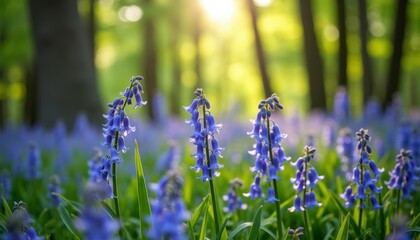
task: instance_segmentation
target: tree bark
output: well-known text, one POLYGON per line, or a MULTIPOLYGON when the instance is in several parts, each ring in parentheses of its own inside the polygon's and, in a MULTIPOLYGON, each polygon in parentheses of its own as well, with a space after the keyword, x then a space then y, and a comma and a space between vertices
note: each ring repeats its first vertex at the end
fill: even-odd
POLYGON ((347 88, 348 83, 347 72, 347 46, 346 41, 347 37, 346 30, 346 17, 345 4, 345 0, 337 0, 337 12, 338 16, 337 17, 339 36, 339 45, 338 68, 338 82, 339 86, 342 86, 347 88))
MULTIPOLYGON (((144 82, 145 86, 145 93, 149 107, 147 108, 149 117, 152 121, 156 119, 155 112, 153 108, 155 99, 155 96, 157 92, 157 70, 158 56, 156 44, 156 27, 154 22, 152 16, 148 16, 143 18, 144 32, 142 37, 144 42, 144 53, 145 59, 143 60, 144 66, 142 75, 144 76, 145 80, 144 82)), ((154 0, 146 0, 144 1, 150 8, 152 5, 154 0)))
POLYGON ((406 31, 407 13, 408 0, 399 0, 397 9, 394 29, 393 40, 393 53, 390 62, 386 88, 386 93, 385 100, 382 106, 385 108, 391 104, 393 100, 394 95, 398 92, 401 80, 400 74, 401 72, 401 61, 403 53, 403 44, 405 36, 406 31))
POLYGON ((79 15, 76 0, 29 0, 29 8, 34 40, 36 73, 35 77, 38 81, 37 95, 38 99, 36 122, 47 127, 52 127, 59 118, 68 126, 72 126, 77 115, 81 113, 86 114, 89 120, 96 124, 102 123, 102 105, 98 93, 96 85, 94 62, 89 47, 85 28, 79 15))
POLYGON ((267 98, 271 96, 273 94, 273 90, 271 84, 267 70, 267 66, 263 48, 261 39, 257 22, 257 14, 256 7, 254 4, 253 0, 247 0, 248 9, 250 14, 252 26, 252 28, 254 36, 254 41, 255 47, 258 63, 262 83, 265 97, 267 98))
POLYGON ((366 0, 359 0, 359 14, 360 30, 361 50, 363 69, 363 75, 362 79, 363 83, 363 101, 365 106, 368 101, 373 95, 373 76, 370 56, 369 56, 367 48, 368 36, 368 26, 367 13, 366 0))
POLYGON ((310 106, 311 110, 317 109, 324 110, 326 109, 326 99, 324 81, 323 63, 318 46, 314 28, 313 17, 312 10, 311 1, 303 0, 299 0, 299 6, 300 14, 303 28, 304 42, 304 50, 306 66, 309 82, 310 106))

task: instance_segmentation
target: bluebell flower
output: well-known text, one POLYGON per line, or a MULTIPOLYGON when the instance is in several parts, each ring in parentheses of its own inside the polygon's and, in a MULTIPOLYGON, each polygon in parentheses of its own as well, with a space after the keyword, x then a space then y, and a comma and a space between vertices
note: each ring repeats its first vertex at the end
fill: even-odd
POLYGON ((334 118, 338 123, 343 124, 350 118, 350 103, 348 94, 345 88, 343 87, 339 87, 336 91, 334 99, 334 118))
POLYGON ((11 191, 12 187, 11 182, 10 173, 6 171, 3 171, 0 176, 0 191, 1 195, 5 197, 6 200, 9 200, 11 196, 11 191))
POLYGON ((159 158, 157 165, 157 169, 158 171, 162 171, 164 169, 174 169, 178 166, 180 159, 180 155, 178 143, 175 141, 169 141, 168 143, 169 147, 167 151, 159 158))
POLYGON ((97 149, 96 149, 93 154, 91 158, 88 162, 88 166, 89 180, 90 183, 94 183, 100 181, 101 179, 101 175, 102 161, 103 155, 101 151, 97 149))
POLYGON ((345 128, 341 130, 340 129, 338 140, 337 138, 337 143, 336 150, 341 162, 341 169, 345 174, 347 178, 350 178, 351 174, 351 170, 350 170, 356 163, 356 159, 355 142, 353 137, 349 128, 345 128))
POLYGON ((27 240, 35 240, 42 239, 37 236, 36 230, 31 226, 33 221, 30 217, 26 209, 26 204, 21 201, 17 202, 14 202, 14 206, 11 214, 7 220, 6 226, 7 232, 5 235, 5 240, 14 240, 18 239, 27 240))
POLYGON ((278 199, 278 196, 274 196, 271 191, 275 191, 274 187, 277 185, 276 181, 280 179, 277 176, 278 172, 282 171, 283 169, 284 162, 289 160, 290 158, 286 157, 280 142, 287 137, 287 134, 282 133, 279 126, 271 119, 271 114, 277 109, 283 109, 276 94, 271 95, 273 96, 259 102, 258 108, 259 110, 257 114, 256 119, 252 122, 254 126, 253 130, 247 133, 250 137, 255 139, 254 149, 248 152, 255 157, 255 164, 249 169, 256 174, 255 179, 258 179, 258 185, 256 180, 252 183, 250 191, 247 195, 254 199, 257 197, 261 197, 264 195, 260 192, 259 179, 262 177, 266 177, 267 181, 270 185, 268 197, 267 201, 272 202, 274 198, 278 199))
POLYGON ((360 200, 359 209, 367 208, 367 206, 364 200, 370 199, 371 205, 374 210, 381 208, 376 199, 375 195, 381 192, 382 188, 375 185, 377 184, 381 174, 384 170, 378 168, 375 162, 370 158, 371 150, 370 146, 368 144, 372 137, 368 134, 368 130, 362 128, 356 133, 357 143, 357 147, 359 155, 359 160, 357 164, 353 170, 353 175, 351 179, 351 185, 347 187, 345 193, 341 195, 345 202, 345 207, 353 207, 355 200, 360 200), (353 186, 356 186, 355 191, 353 191, 353 186))
POLYGON ((196 159, 196 164, 190 168, 198 172, 201 170, 203 176, 196 178, 205 181, 212 181, 214 176, 219 176, 218 170, 224 166, 218 163, 218 158, 222 157, 221 153, 225 148, 220 147, 215 135, 218 134, 222 125, 220 124, 216 124, 214 117, 210 111, 210 104, 205 95, 202 89, 198 88, 194 93, 196 97, 189 106, 184 107, 184 109, 191 114, 191 120, 185 122, 194 127, 194 132, 190 137, 190 142, 196 146, 196 153, 190 155, 196 159))
POLYGON ((50 195, 50 199, 52 206, 56 207, 57 206, 61 203, 62 199, 55 195, 53 195, 53 193, 57 193, 61 194, 60 181, 59 177, 56 175, 54 175, 50 177, 50 181, 48 185, 48 190, 50 195))
POLYGON ((391 225, 393 230, 394 228, 394 231, 387 236, 385 240, 397 240, 395 239, 402 240, 409 240, 414 239, 412 235, 411 237, 408 230, 408 218, 402 215, 395 215, 391 220, 391 225))
POLYGON ((274 189, 271 187, 269 187, 268 190, 268 196, 266 200, 264 201, 267 202, 272 202, 270 203, 277 201, 278 201, 280 200, 276 198, 275 195, 274 189))
POLYGON ((264 195, 261 188, 260 183, 261 178, 260 178, 259 174, 257 174, 254 179, 254 182, 252 183, 250 188, 250 192, 242 194, 245 195, 243 196, 249 197, 253 200, 257 198, 263 198, 264 196, 264 195))
POLYGON ((399 154, 396 157, 396 162, 393 170, 389 174, 391 179, 387 182, 385 182, 389 189, 393 189, 402 190, 402 198, 412 199, 412 193, 416 191, 416 184, 418 184, 419 179, 418 174, 420 169, 417 166, 415 161, 412 156, 411 151, 403 149, 401 149, 399 154))
POLYGON ((231 180, 229 184, 229 189, 227 195, 223 195, 223 200, 226 201, 226 207, 223 208, 224 212, 231 213, 233 213, 239 210, 243 210, 247 208, 247 205, 243 202, 238 193, 238 189, 242 188, 243 184, 241 180, 240 180, 236 178, 232 180, 231 180))
POLYGON ((181 197, 182 195, 182 191, 183 181, 180 174, 175 171, 171 171, 166 175, 152 188, 156 191, 157 198, 151 203, 152 211, 150 218, 151 228, 148 235, 151 239, 187 239, 185 232, 185 226, 184 222, 188 220, 189 214, 186 210, 185 206, 181 197))
POLYGON ((293 186, 296 191, 295 206, 289 208, 289 211, 301 210, 305 210, 304 206, 310 208, 321 206, 321 204, 315 201, 315 194, 312 189, 317 185, 318 181, 323 179, 323 176, 319 176, 315 168, 310 166, 310 162, 314 157, 316 149, 312 146, 304 146, 304 156, 299 157, 297 161, 290 164, 297 169, 295 176, 296 177, 291 179, 293 186), (301 206, 301 198, 303 198, 303 202, 301 206), (302 195, 302 197, 299 196, 302 195))
POLYGON ((299 227, 295 229, 289 229, 288 233, 289 235, 290 237, 291 235, 292 240, 299 240, 302 235, 303 237, 304 233, 304 229, 303 227, 299 227))
POLYGON ((297 194, 294 199, 294 205, 291 207, 287 209, 291 212, 297 211, 300 212, 302 212, 306 209, 302 206, 301 201, 301 199, 297 194))
POLYGON ((29 146, 29 149, 27 161, 27 179, 31 179, 30 180, 36 179, 40 177, 39 172, 39 170, 41 166, 41 160, 39 151, 37 146, 33 143, 32 142, 29 146))

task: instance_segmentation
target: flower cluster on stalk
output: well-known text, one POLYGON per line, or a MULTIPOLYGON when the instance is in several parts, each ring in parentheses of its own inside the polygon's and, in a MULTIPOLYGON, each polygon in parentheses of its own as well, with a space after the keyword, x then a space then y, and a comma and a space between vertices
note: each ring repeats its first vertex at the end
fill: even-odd
POLYGON ((182 193, 183 181, 181 175, 176 170, 172 170, 165 176, 153 187, 156 192, 157 198, 153 201, 151 203, 152 212, 149 220, 152 226, 148 234, 151 239, 170 239, 179 240, 186 239, 184 222, 189 219, 189 214, 186 210, 184 203, 181 197, 182 193))
POLYGON ((371 207, 376 210, 383 207, 379 204, 377 199, 375 195, 382 191, 382 187, 377 187, 377 183, 380 177, 380 175, 384 170, 378 168, 374 160, 370 159, 370 155, 372 151, 368 143, 371 139, 371 137, 368 133, 368 130, 362 128, 357 132, 356 132, 358 156, 359 159, 357 164, 353 170, 353 174, 351 180, 352 184, 347 187, 345 191, 341 196, 345 201, 345 207, 350 208, 354 206, 356 200, 360 200, 359 209, 363 209, 367 207, 364 200, 370 199, 371 207), (354 185, 356 190, 354 192, 354 185))
POLYGON ((27 174, 27 179, 34 180, 34 179, 38 179, 40 176, 39 169, 41 166, 41 160, 40 153, 38 148, 34 143, 30 143, 29 146, 29 150, 27 160, 27 170, 26 168, 27 174))
POLYGON ((218 141, 215 137, 215 134, 218 134, 222 124, 216 124, 213 116, 210 111, 210 104, 205 95, 202 89, 198 88, 194 93, 196 97, 189 106, 184 107, 184 110, 188 111, 191 115, 191 119, 185 122, 194 127, 194 132, 189 141, 196 146, 196 153, 191 155, 196 159, 196 164, 190 168, 197 172, 202 171, 202 176, 198 178, 204 182, 212 179, 213 176, 219 176, 218 170, 224 166, 218 163, 217 159, 222 157, 221 152, 225 149, 220 147, 218 141))
POLYGON ((289 229, 288 233, 292 240, 299 240, 300 238, 300 237, 304 235, 304 229, 303 227, 299 227, 295 229, 289 229))
POLYGON ((337 143, 336 150, 341 162, 341 169, 346 176, 346 178, 350 179, 352 175, 351 171, 352 167, 356 163, 355 146, 355 142, 353 137, 349 128, 340 129, 339 136, 337 139, 337 143))
MULTIPOLYGON (((103 116, 107 121, 103 126, 103 133, 105 140, 103 144, 106 148, 108 153, 103 156, 101 160, 101 165, 96 172, 97 176, 95 178, 94 173, 90 172, 91 179, 95 179, 100 184, 107 186, 108 192, 107 198, 111 198, 114 197, 112 187, 110 184, 110 180, 112 176, 112 165, 121 162, 122 160, 119 155, 122 152, 126 152, 126 150, 124 138, 130 133, 135 131, 135 127, 130 126, 129 118, 126 114, 124 109, 128 105, 133 105, 133 97, 135 100, 134 108, 143 106, 146 102, 142 100, 143 87, 139 82, 144 78, 140 76, 130 78, 130 86, 122 93, 120 93, 121 96, 115 99, 112 103, 108 104, 109 110, 107 114, 103 116)), ((91 162, 90 171, 95 171, 95 165, 91 162)))
POLYGON ((5 240, 26 239, 31 240, 35 240, 40 239, 37 234, 35 230, 31 225, 33 221, 29 215, 26 209, 26 204, 22 201, 14 202, 14 206, 11 214, 7 221, 6 226, 7 232, 4 237, 5 240))
MULTIPOLYGON (((291 159, 285 156, 283 149, 280 142, 288 136, 286 134, 282 134, 279 127, 271 118, 272 113, 277 109, 283 109, 283 107, 280 103, 277 95, 273 94, 272 96, 260 102, 258 106, 259 110, 257 114, 256 118, 253 122, 254 127, 252 131, 247 133, 251 138, 255 138, 254 150, 248 152, 255 157, 255 165, 251 167, 251 171, 256 174, 254 180, 250 188, 250 192, 243 195, 250 197, 253 200, 258 197, 262 198, 264 195, 260 186, 261 177, 266 177, 267 182, 276 181, 280 178, 276 174, 284 169, 284 162, 291 159)), ((268 196, 266 200, 268 202, 273 202, 279 200, 275 197, 273 185, 268 188, 268 196)))
POLYGON ((319 175, 314 167, 310 166, 310 162, 314 157, 315 152, 316 148, 312 146, 304 146, 304 156, 297 159, 298 160, 290 165, 297 169, 295 176, 295 178, 292 178, 291 181, 295 190, 297 191, 294 200, 294 205, 288 210, 292 212, 297 211, 303 211, 307 208, 319 207, 323 204, 317 202, 315 198, 315 194, 312 189, 317 185, 318 181, 323 179, 325 177, 319 175))
POLYGON ((237 178, 234 179, 229 182, 229 189, 227 195, 223 195, 223 200, 226 201, 226 206, 223 210, 228 213, 233 213, 239 210, 243 210, 247 208, 247 205, 243 202, 238 193, 238 189, 242 188, 243 184, 242 181, 237 178))
POLYGON ((410 199, 412 198, 411 193, 416 190, 416 185, 419 179, 418 175, 419 169, 416 165, 416 163, 412 156, 411 151, 403 149, 401 149, 399 154, 396 157, 396 162, 394 168, 390 173, 390 180, 386 183, 389 189, 393 189, 402 190, 403 195, 400 197, 410 199))

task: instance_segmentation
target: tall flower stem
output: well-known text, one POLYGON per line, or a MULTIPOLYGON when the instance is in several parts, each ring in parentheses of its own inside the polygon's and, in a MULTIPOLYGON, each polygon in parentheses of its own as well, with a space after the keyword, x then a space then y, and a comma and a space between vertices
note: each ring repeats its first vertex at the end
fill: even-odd
MULTIPOLYGON (((307 188, 306 183, 307 185, 308 171, 308 164, 305 160, 304 165, 304 172, 305 174, 304 179, 304 183, 303 200, 303 206, 307 206, 306 205, 306 198, 307 188)), ((306 232, 307 236, 307 239, 311 240, 312 239, 311 234, 311 232, 309 228, 310 227, 308 217, 307 208, 305 207, 305 209, 303 210, 305 226, 304 228, 306 232)))
MULTIPOLYGON (((281 200, 273 202, 275 203, 276 213, 277 228, 278 238, 281 239, 282 237, 282 228, 281 224, 282 220, 281 213, 280 205, 280 201, 281 200)), ((269 128, 270 130, 270 120, 268 116, 267 119, 267 130, 268 128, 267 135, 269 151, 269 155, 271 163, 274 165, 272 149, 271 138, 269 128)), ((274 192, 276 200, 277 199, 279 199, 279 197, 277 185, 277 180, 275 179, 272 180, 273 184, 274 192)))
MULTIPOLYGON (((359 212, 360 210, 359 215, 359 227, 360 229, 362 228, 362 224, 363 208, 363 199, 360 199, 359 212)), ((359 165, 360 166, 360 170, 361 174, 360 175, 360 183, 363 183, 363 178, 364 170, 361 162, 359 165)))
MULTIPOLYGON (((208 170, 210 190, 213 208, 213 212, 215 225, 216 235, 219 233, 219 226, 218 217, 217 204, 212 176, 212 172, 210 168, 210 154, 208 137, 206 136, 205 140, 206 148, 206 155, 208 170)), ((206 131, 207 129, 207 122, 205 117, 206 111, 206 107, 204 103, 202 107, 203 115, 203 126, 206 131)))
MULTIPOLYGON (((123 235, 122 224, 120 217, 120 211, 118 193, 117 175, 116 166, 117 162, 113 162, 115 163, 112 163, 112 176, 113 190, 115 213, 120 225, 119 234, 120 239, 123 239, 123 235)), ((118 142, 117 140, 119 136, 119 132, 117 130, 116 132, 115 139, 116 139, 114 143, 114 147, 117 151, 118 147, 118 142)))

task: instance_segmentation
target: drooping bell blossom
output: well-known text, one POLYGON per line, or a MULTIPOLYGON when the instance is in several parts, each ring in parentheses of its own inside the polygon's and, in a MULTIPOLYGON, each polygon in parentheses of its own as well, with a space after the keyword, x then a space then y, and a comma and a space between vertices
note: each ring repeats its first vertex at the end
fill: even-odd
POLYGON ((22 201, 14 202, 14 206, 11 214, 7 220, 6 227, 7 231, 3 238, 6 240, 24 239, 27 240, 36 240, 40 239, 37 234, 35 230, 31 225, 33 221, 29 215, 26 209, 26 204, 22 201))
POLYGON ((151 202, 152 211, 149 220, 151 227, 147 235, 152 239, 187 239, 185 232, 185 226, 184 222, 188 220, 189 214, 186 210, 182 197, 183 180, 180 174, 176 170, 172 170, 155 185, 153 186, 153 190, 155 190, 157 198, 151 202))
POLYGON ((381 208, 375 196, 382 191, 382 187, 377 187, 377 184, 380 177, 384 170, 378 168, 374 160, 369 157, 372 151, 369 145, 368 145, 371 139, 367 129, 360 128, 356 133, 358 156, 358 160, 357 164, 353 169, 353 173, 350 179, 351 183, 346 189, 344 193, 340 195, 344 200, 346 209, 354 206, 356 200, 360 200, 359 209, 367 208, 370 205, 374 210, 381 208), (367 203, 370 203, 368 206, 367 203))
POLYGON ((304 229, 303 227, 299 227, 295 229, 289 229, 288 233, 289 235, 290 237, 291 235, 292 240, 299 240, 302 235, 303 237, 304 233, 304 229))
POLYGON ((33 143, 32 142, 29 146, 29 150, 27 160, 27 179, 34 180, 32 179, 37 179, 40 177, 40 173, 39 173, 41 165, 41 159, 38 147, 33 143))
POLYGON ((239 189, 242 188, 243 183, 242 182, 242 181, 236 178, 232 180, 231 180, 229 184, 229 189, 227 194, 223 196, 223 200, 226 201, 226 207, 223 208, 223 211, 229 213, 233 213, 239 210, 243 210, 247 208, 247 206, 242 200, 240 197, 240 194, 238 194, 239 189))
POLYGON ((196 164, 190 168, 198 172, 202 171, 202 176, 197 178, 203 181, 213 180, 213 177, 219 176, 218 170, 224 166, 218 163, 218 158, 222 158, 221 152, 225 149, 220 147, 215 135, 218 134, 222 126, 221 124, 216 124, 214 117, 210 111, 210 104, 205 95, 202 89, 198 88, 194 93, 196 97, 189 106, 185 106, 184 109, 191 114, 190 120, 185 122, 195 128, 194 131, 190 137, 189 141, 196 146, 196 153, 191 154, 192 157, 196 159, 196 164))
MULTIPOLYGON (((144 106, 147 102, 142 100, 143 87, 139 82, 144 78, 141 76, 137 76, 130 79, 130 85, 124 92, 120 93, 120 97, 116 98, 113 102, 108 104, 109 110, 107 114, 103 115, 107 122, 103 126, 103 135, 105 140, 103 144, 107 150, 101 161, 101 165, 99 169, 99 178, 94 177, 98 183, 110 185, 107 188, 113 192, 112 187, 110 183, 112 176, 111 168, 113 164, 121 163, 122 161, 121 157, 119 156, 121 152, 126 152, 127 148, 125 145, 125 137, 130 133, 135 131, 135 128, 130 125, 129 119, 125 112, 125 107, 128 105, 133 105, 132 97, 134 97, 136 103, 133 108, 144 106)), ((97 167, 93 162, 89 163, 91 167, 90 171, 94 173, 97 169, 91 169, 97 167)), ((114 197, 114 194, 111 194, 107 197, 114 197)))
POLYGON ((323 180, 324 176, 319 176, 315 168, 311 166, 310 162, 314 157, 316 149, 312 146, 304 146, 304 156, 298 158, 296 162, 290 164, 297 169, 296 173, 294 178, 291 178, 291 181, 296 192, 295 201, 293 207, 289 208, 289 211, 304 211, 306 207, 309 208, 318 207, 323 204, 317 202, 315 198, 315 194, 313 191, 314 187, 317 185, 318 181, 323 180))
POLYGON ((285 156, 284 151, 281 145, 281 141, 287 137, 287 135, 281 132, 280 127, 271 118, 272 113, 277 109, 283 109, 276 94, 274 94, 265 100, 260 101, 258 108, 259 110, 257 114, 256 119, 252 121, 254 126, 252 131, 247 133, 250 137, 255 139, 254 149, 248 152, 255 157, 255 163, 250 169, 256 176, 254 182, 251 186, 250 192, 244 195, 251 197, 253 200, 257 197, 262 197, 265 195, 261 193, 260 180, 264 176, 266 180, 272 186, 268 188, 268 197, 267 201, 272 202, 279 201, 278 196, 275 196, 275 191, 274 186, 279 179, 277 176, 278 172, 282 171, 283 169, 284 162, 289 160, 290 158, 285 156))
POLYGON ((340 129, 339 136, 337 139, 337 143, 336 150, 341 162, 341 169, 345 175, 348 180, 351 176, 351 171, 352 167, 356 164, 356 159, 355 142, 353 137, 349 128, 340 129))
POLYGON ((401 197, 403 198, 412 199, 412 194, 416 189, 416 184, 418 184, 419 179, 418 174, 420 170, 417 166, 412 156, 411 151, 403 149, 402 148, 400 152, 396 157, 396 162, 393 170, 389 174, 391 179, 387 182, 385 182, 389 189, 394 189, 401 190, 403 194, 401 197))

